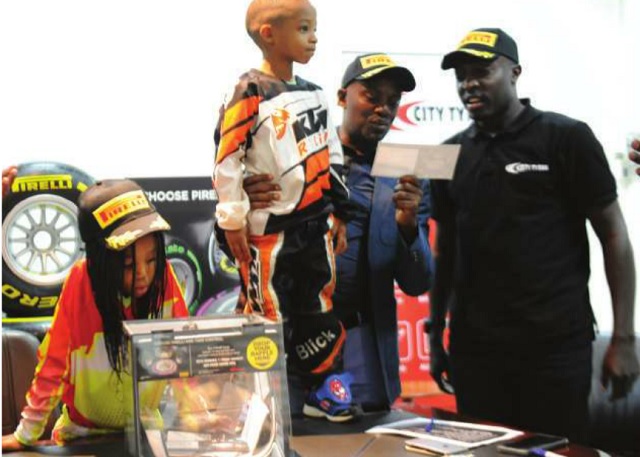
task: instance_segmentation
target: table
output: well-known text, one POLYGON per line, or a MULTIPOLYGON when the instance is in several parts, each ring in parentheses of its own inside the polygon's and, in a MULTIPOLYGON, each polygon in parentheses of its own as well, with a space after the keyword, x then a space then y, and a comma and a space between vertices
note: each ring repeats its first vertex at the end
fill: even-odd
MULTIPOLYGON (((299 419, 293 423, 293 437, 291 441, 291 447, 303 457, 420 457, 418 453, 406 451, 403 444, 408 438, 400 436, 367 434, 363 432, 376 425, 412 418, 417 415, 401 411, 391 411, 385 414, 370 414, 365 416, 362 421, 352 424, 333 424, 326 421, 319 426, 318 421, 310 419, 299 419)), ((575 444, 571 444, 568 448, 554 451, 560 454, 572 457, 605 457, 609 454, 592 448, 575 444)), ((495 444, 472 449, 474 457, 510 457, 498 452, 495 444)), ((432 412, 434 417, 439 419, 471 422, 475 421, 451 412, 434 408, 432 412)))
MULTIPOLYGON (((294 437, 292 441, 292 447, 303 457, 326 457, 330 456, 353 457, 420 457, 417 453, 406 451, 404 447, 404 442, 407 438, 398 436, 384 435, 352 434, 337 435, 294 437)), ((609 455, 597 450, 577 445, 572 445, 567 449, 553 451, 571 457, 600 457, 609 455)), ((509 457, 505 454, 500 454, 495 448, 495 444, 473 449, 473 457, 509 457)))
MULTIPOLYGON (((404 450, 404 442, 407 438, 399 436, 365 434, 365 430, 373 426, 409 418, 417 417, 413 414, 400 411, 391 411, 387 413, 366 414, 361 421, 351 424, 337 424, 311 419, 295 419, 292 424, 293 436, 289 442, 294 451, 291 456, 308 457, 417 457, 421 455, 404 450)), ((15 452, 9 455, 16 457, 66 456, 79 457, 118 457, 126 454, 123 435, 112 436, 80 441, 70 446, 61 447, 53 446, 39 446, 26 451, 15 452)), ((598 450, 572 443, 568 448, 554 451, 570 457, 605 457, 609 455, 598 450)), ((508 457, 504 454, 499 454, 493 445, 473 449, 474 457, 508 457)), ((460 416, 446 411, 434 409, 434 416, 441 419, 452 420, 464 420, 460 416)))

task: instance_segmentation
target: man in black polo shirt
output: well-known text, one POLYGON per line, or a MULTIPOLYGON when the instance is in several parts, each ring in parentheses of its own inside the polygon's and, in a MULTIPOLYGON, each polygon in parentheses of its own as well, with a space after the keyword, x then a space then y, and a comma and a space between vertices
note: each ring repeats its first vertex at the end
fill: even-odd
POLYGON ((575 441, 583 440, 587 423, 594 324, 588 289, 590 267, 586 220, 590 222, 602 246, 608 283, 613 301, 614 332, 602 369, 603 385, 612 384, 612 397, 626 397, 639 373, 639 364, 634 349, 634 320, 635 270, 631 244, 617 199, 616 186, 601 145, 586 124, 553 112, 542 112, 532 107, 528 99, 517 99, 516 83, 522 71, 515 41, 501 29, 480 29, 469 32, 456 50, 443 57, 442 69, 454 68, 459 95, 474 124, 446 142, 462 144, 459 160, 452 181, 432 181, 433 216, 438 224, 436 275, 431 297, 432 309, 430 338, 433 375, 444 391, 444 372, 450 375, 460 413, 532 430, 564 435, 575 441), (447 307, 450 312, 450 353, 448 359, 441 343, 447 307))

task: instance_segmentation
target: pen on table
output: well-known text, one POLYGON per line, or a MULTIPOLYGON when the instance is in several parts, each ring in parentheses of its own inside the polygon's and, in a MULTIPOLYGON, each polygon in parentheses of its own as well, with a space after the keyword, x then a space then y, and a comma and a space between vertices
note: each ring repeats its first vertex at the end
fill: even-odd
POLYGON ((431 420, 426 424, 425 429, 426 432, 430 432, 434 429, 435 425, 435 421, 434 417, 431 417, 431 420))
POLYGON ((566 457, 562 455, 554 452, 539 448, 533 448, 529 450, 529 455, 531 455, 539 457, 566 457))

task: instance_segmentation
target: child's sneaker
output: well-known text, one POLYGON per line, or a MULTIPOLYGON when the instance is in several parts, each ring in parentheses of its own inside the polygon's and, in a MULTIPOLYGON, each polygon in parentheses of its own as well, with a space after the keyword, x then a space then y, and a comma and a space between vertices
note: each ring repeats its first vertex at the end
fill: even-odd
POLYGON ((329 375, 319 387, 311 390, 307 396, 303 410, 305 416, 316 418, 325 418, 332 422, 346 422, 359 418, 362 412, 358 405, 353 404, 350 386, 352 379, 348 373, 329 375))

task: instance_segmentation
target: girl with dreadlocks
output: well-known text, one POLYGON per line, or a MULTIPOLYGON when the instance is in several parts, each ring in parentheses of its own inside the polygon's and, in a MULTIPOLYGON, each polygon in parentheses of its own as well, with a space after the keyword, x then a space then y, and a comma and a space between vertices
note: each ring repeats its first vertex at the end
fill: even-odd
MULTIPOLYGON (((52 411, 62 401, 62 412, 53 429, 52 438, 58 444, 83 436, 123 431, 125 424, 124 391, 131 378, 126 371, 126 348, 121 321, 132 319, 182 318, 188 314, 181 290, 165 255, 162 231, 169 230, 169 225, 158 213, 137 184, 129 180, 111 180, 100 182, 88 188, 79 198, 79 227, 81 236, 86 245, 86 259, 78 261, 71 270, 62 289, 51 326, 38 351, 39 360, 19 426, 12 435, 3 436, 2 451, 15 450, 35 442, 42 434, 52 411)), ((147 399, 152 405, 158 392, 149 392, 147 399)))

